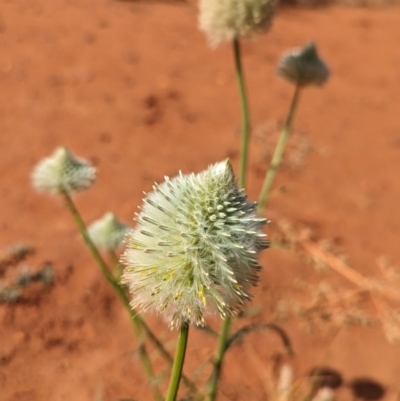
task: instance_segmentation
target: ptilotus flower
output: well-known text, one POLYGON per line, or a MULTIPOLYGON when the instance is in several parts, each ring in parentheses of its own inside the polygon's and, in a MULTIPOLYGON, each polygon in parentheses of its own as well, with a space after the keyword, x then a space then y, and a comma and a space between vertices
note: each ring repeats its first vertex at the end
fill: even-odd
POLYGON ((52 155, 42 160, 34 169, 32 175, 32 181, 34 188, 40 191, 47 191, 53 193, 59 193, 65 191, 69 193, 86 189, 93 183, 96 177, 96 170, 86 161, 75 156, 67 149, 63 147, 58 147, 52 155))
POLYGON ((200 0, 199 7, 199 21, 200 29, 206 33, 211 44, 215 46, 225 41, 230 41, 236 38, 266 31, 270 28, 272 22, 276 0, 200 0))
POLYGON ((88 228, 88 232, 94 244, 98 247, 106 251, 118 249, 122 244, 124 238, 130 228, 129 226, 121 222, 117 219, 113 213, 108 212, 101 218, 92 223, 88 228))
POLYGON ((247 202, 245 193, 238 187, 230 164, 227 160, 211 166, 206 170, 198 174, 180 175, 172 179, 166 177, 164 183, 153 187, 153 192, 146 194, 141 210, 136 219, 138 225, 126 237, 126 249, 122 259, 126 267, 123 274, 123 282, 128 285, 132 296, 131 306, 143 311, 152 310, 160 312, 172 328, 179 328, 184 322, 204 326, 204 316, 207 312, 218 311, 221 317, 233 316, 250 297, 248 291, 251 285, 257 284, 260 266, 257 260, 259 252, 269 246, 261 227, 266 223, 266 219, 258 217, 255 212, 255 204, 247 202))
POLYGON ((300 86, 304 86, 312 84, 321 85, 325 83, 329 76, 329 70, 325 63, 319 58, 315 44, 312 42, 308 42, 303 48, 290 51, 283 56, 278 66, 277 70, 278 74, 293 83, 300 86))

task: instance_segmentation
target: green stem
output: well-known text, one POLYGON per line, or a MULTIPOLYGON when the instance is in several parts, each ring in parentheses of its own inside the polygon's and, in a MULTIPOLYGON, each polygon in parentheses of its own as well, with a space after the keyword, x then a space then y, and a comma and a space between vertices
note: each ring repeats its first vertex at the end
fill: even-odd
POLYGON ((169 386, 166 398, 166 401, 175 401, 178 392, 185 356, 188 337, 189 329, 189 325, 186 323, 184 323, 181 328, 178 340, 177 345, 174 361, 171 374, 169 386))
POLYGON ((248 150, 250 134, 250 123, 249 110, 246 92, 246 88, 244 74, 241 61, 240 44, 239 39, 235 38, 233 41, 233 46, 235 69, 240 98, 242 122, 241 133, 240 167, 239 174, 239 185, 244 188, 246 181, 247 164, 248 156, 248 150))
POLYGON ((228 337, 232 320, 229 316, 224 321, 222 327, 219 338, 218 343, 217 351, 215 356, 213 372, 210 380, 209 387, 209 392, 206 401, 214 401, 216 397, 217 391, 218 382, 220 377, 222 365, 224 354, 227 348, 228 337))
POLYGON ((265 206, 269 198, 271 188, 277 172, 280 166, 282 159, 283 154, 288 138, 290 134, 291 125, 298 102, 300 92, 300 88, 297 84, 294 94, 284 126, 282 130, 272 157, 271 163, 266 175, 260 194, 258 205, 258 213, 262 213, 265 206))
MULTIPOLYGON (((239 172, 239 185, 244 189, 246 182, 246 178, 249 142, 250 136, 250 120, 249 111, 244 74, 241 61, 240 42, 238 38, 233 39, 233 48, 235 69, 241 106, 241 118, 242 122, 241 129, 240 169, 239 172)), ((224 354, 226 349, 226 344, 228 339, 231 322, 231 317, 226 317, 223 323, 219 337, 217 349, 214 362, 214 370, 211 379, 209 393, 207 397, 207 401, 213 401, 216 397, 218 381, 220 376, 224 354)))
POLYGON ((81 216, 68 192, 64 191, 61 193, 63 194, 68 208, 73 216, 76 223, 81 234, 93 257, 100 268, 105 278, 114 289, 119 297, 121 298, 122 292, 120 287, 113 276, 108 267, 97 248, 91 239, 89 235, 85 224, 81 216))
POLYGON ((117 256, 114 250, 110 250, 109 253, 110 258, 114 269, 114 276, 118 283, 121 277, 122 273, 121 265, 117 256))
MULTIPOLYGON (((80 232, 84 240, 91 252, 95 260, 98 264, 105 278, 113 288, 117 295, 124 304, 129 306, 129 301, 125 292, 114 278, 89 235, 85 224, 81 216, 68 192, 64 191, 61 193, 63 194, 67 205, 74 218, 80 232)), ((162 401, 162 395, 157 385, 154 380, 154 373, 149 356, 143 343, 141 343, 138 350, 140 359, 153 391, 154 398, 158 401, 162 401)), ((133 315, 130 308, 129 309, 131 318, 134 328, 136 336, 140 339, 142 333, 143 325, 141 319, 139 320, 137 316, 133 315)))
MULTIPOLYGON (((173 361, 173 358, 146 323, 135 310, 131 308, 129 299, 123 287, 119 283, 119 282, 111 273, 98 250, 91 240, 87 232, 86 226, 82 219, 71 198, 67 192, 63 192, 67 205, 73 216, 79 229, 95 260, 99 266, 105 278, 113 288, 116 294, 129 313, 136 334, 141 336, 141 332, 140 329, 143 329, 149 339, 158 350, 165 360, 172 365, 173 361)), ((182 378, 185 384, 193 393, 197 392, 197 389, 194 383, 183 374, 182 378)), ((115 259, 117 260, 115 253, 114 255, 115 259)))

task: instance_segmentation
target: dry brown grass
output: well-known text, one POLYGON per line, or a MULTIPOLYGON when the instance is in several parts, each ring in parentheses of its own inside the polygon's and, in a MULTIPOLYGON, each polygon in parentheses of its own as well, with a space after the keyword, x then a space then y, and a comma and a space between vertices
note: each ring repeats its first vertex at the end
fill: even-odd
POLYGON ((377 262, 378 274, 373 276, 366 276, 353 268, 346 262, 346 258, 326 246, 326 241, 317 241, 309 227, 297 226, 285 220, 280 220, 277 225, 278 229, 282 235, 281 239, 286 246, 299 254, 312 263, 319 271, 329 269, 337 273, 352 284, 352 288, 345 290, 341 288, 334 288, 331 284, 323 282, 316 286, 298 280, 295 285, 296 289, 304 294, 308 294, 308 300, 303 304, 289 300, 282 301, 277 310, 277 315, 286 316, 293 314, 301 318, 306 328, 311 329, 315 328, 324 329, 334 326, 339 327, 344 324, 368 325, 380 322, 385 335, 389 342, 400 341, 400 270, 388 262, 387 258, 380 258, 377 262), (369 304, 373 305, 372 313, 369 304))

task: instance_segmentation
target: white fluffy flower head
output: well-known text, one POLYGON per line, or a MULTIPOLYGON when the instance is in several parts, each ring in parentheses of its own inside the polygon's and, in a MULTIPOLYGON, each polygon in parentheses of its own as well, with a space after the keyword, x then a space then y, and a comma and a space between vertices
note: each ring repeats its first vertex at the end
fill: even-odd
POLYGON ((328 68, 324 62, 319 57, 314 42, 309 42, 302 48, 290 51, 283 56, 278 66, 277 70, 278 74, 293 83, 300 86, 304 86, 312 84, 317 85, 323 85, 327 80, 330 73, 328 68))
POLYGON ((116 217, 112 212, 108 212, 101 218, 92 223, 88 228, 89 235, 96 246, 106 251, 115 250, 119 248, 122 244, 124 238, 130 228, 129 226, 119 221, 116 217))
POLYGON ((86 161, 75 156, 67 149, 63 147, 58 147, 52 155, 42 160, 34 169, 32 175, 32 181, 34 188, 40 191, 46 191, 52 193, 59 193, 64 191, 71 193, 86 189, 93 183, 96 177, 96 170, 86 161))
POLYGON ((200 0, 199 7, 199 21, 200 29, 206 33, 211 44, 215 46, 225 41, 230 41, 236 38, 266 31, 270 28, 275 10, 276 0, 200 0))
POLYGON ((179 328, 184 322, 204 326, 204 316, 207 312, 218 311, 222 318, 235 315, 250 297, 248 293, 250 286, 257 283, 260 266, 257 260, 259 252, 268 246, 262 227, 266 220, 257 216, 255 212, 255 204, 247 202, 245 193, 238 187, 230 164, 227 160, 211 166, 206 170, 198 174, 180 175, 172 179, 167 178, 163 184, 154 186, 154 191, 146 195, 141 210, 136 219, 137 225, 126 237, 126 249, 122 259, 126 267, 123 274, 123 282, 128 285, 132 296, 132 307, 142 310, 155 310, 163 315, 172 328, 179 328))

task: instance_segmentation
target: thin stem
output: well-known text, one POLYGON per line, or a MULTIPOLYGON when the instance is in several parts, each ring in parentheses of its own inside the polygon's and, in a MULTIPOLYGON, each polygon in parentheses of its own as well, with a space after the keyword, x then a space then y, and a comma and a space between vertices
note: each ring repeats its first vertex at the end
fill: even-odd
MULTIPOLYGON (((172 357, 159 340, 150 329, 145 322, 146 321, 141 320, 143 328, 144 328, 148 337, 153 343, 156 347, 162 356, 172 365, 174 361, 172 357)), ((196 386, 186 375, 182 374, 182 379, 184 383, 192 393, 197 393, 197 388, 196 386)))
POLYGON ((113 266, 114 276, 119 283, 122 273, 121 265, 117 256, 114 250, 110 250, 109 253, 110 258, 113 266))
MULTIPOLYGON (((139 316, 135 310, 131 308, 128 297, 122 287, 118 285, 119 291, 120 289, 119 297, 121 301, 128 311, 133 322, 136 321, 139 323, 149 339, 154 345, 167 362, 168 362, 172 365, 174 360, 170 354, 165 348, 164 346, 148 326, 144 320, 139 316)), ((185 375, 182 375, 182 379, 185 384, 192 393, 196 393, 197 391, 196 385, 185 375)))
MULTIPOLYGON (((95 260, 99 266, 105 278, 113 288, 117 296, 125 307, 129 314, 134 327, 135 334, 140 338, 142 329, 150 340, 158 350, 164 359, 172 365, 173 361, 173 358, 146 323, 135 310, 131 308, 129 299, 123 287, 119 283, 118 279, 113 276, 104 260, 100 254, 97 248, 93 243, 87 232, 86 226, 70 196, 67 192, 63 192, 67 205, 72 214, 83 237, 85 242, 88 246, 95 260)), ((196 385, 183 374, 182 378, 186 386, 193 392, 197 392, 196 385)))
POLYGON ((239 181, 239 185, 244 188, 246 181, 247 164, 248 156, 248 149, 250 134, 250 123, 249 110, 246 92, 246 88, 244 74, 241 61, 240 44, 239 39, 235 38, 233 41, 233 46, 235 69, 238 87, 241 106, 242 125, 241 128, 241 141, 240 160, 239 181))
POLYGON ((261 190, 259 199, 258 204, 258 212, 262 213, 265 206, 269 198, 271 188, 277 172, 280 166, 282 159, 283 154, 291 129, 291 125, 298 102, 300 92, 300 88, 297 84, 294 94, 284 126, 282 130, 275 149, 273 155, 270 166, 268 170, 261 190))
POLYGON ((175 401, 178 392, 185 356, 187 343, 189 330, 189 325, 186 323, 184 323, 181 328, 178 340, 177 345, 174 361, 171 374, 169 386, 166 398, 166 401, 175 401))
POLYGON ((73 216, 76 223, 81 234, 93 257, 99 266, 104 276, 108 282, 112 285, 114 289, 118 292, 117 288, 118 286, 113 276, 108 267, 97 248, 91 239, 89 235, 85 224, 72 199, 67 191, 63 191, 62 193, 65 199, 68 208, 73 216))
MULTIPOLYGON (((239 38, 234 38, 233 43, 234 62, 241 106, 241 118, 242 122, 241 129, 240 167, 239 174, 239 185, 244 189, 246 182, 246 178, 249 142, 250 136, 250 120, 248 103, 246 91, 245 79, 241 60, 240 43, 239 38)), ((218 381, 220 376, 224 354, 226 349, 226 344, 228 340, 229 332, 231 324, 231 317, 226 317, 223 323, 220 334, 214 362, 214 369, 210 384, 210 389, 207 397, 207 401, 213 401, 216 397, 218 381)))
MULTIPOLYGON (((61 193, 63 194, 67 205, 74 218, 80 232, 84 240, 91 252, 95 260, 98 264, 105 278, 113 288, 117 295, 124 304, 129 306, 129 301, 123 289, 115 280, 95 245, 89 235, 85 224, 81 216, 68 192, 64 191, 61 193)), ((154 380, 154 373, 149 356, 143 343, 141 343, 138 348, 139 356, 145 372, 150 382, 154 397, 158 401, 162 401, 162 395, 157 385, 154 380)), ((132 321, 136 336, 140 338, 142 333, 143 325, 140 318, 140 321, 137 316, 132 316, 130 307, 131 322, 132 321)))
POLYGON ((222 365, 223 358, 226 351, 230 328, 232 320, 229 316, 224 320, 219 337, 217 351, 215 356, 213 373, 212 374, 209 385, 209 392, 206 401, 214 401, 216 397, 217 391, 218 382, 220 377, 222 365))

